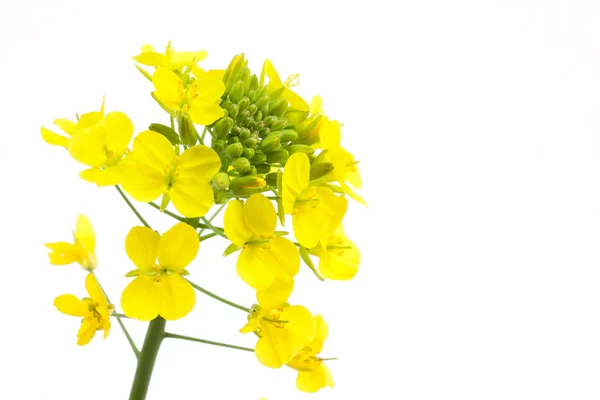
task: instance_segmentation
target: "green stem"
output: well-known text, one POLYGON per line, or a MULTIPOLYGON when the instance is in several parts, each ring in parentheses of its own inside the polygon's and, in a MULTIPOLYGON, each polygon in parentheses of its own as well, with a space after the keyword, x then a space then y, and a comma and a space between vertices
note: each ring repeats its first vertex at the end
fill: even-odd
POLYGON ((122 197, 141 222, 147 227, 150 228, 149 224, 145 221, 141 215, 136 209, 125 195, 121 188, 117 185, 115 185, 116 188, 122 197))
POLYGON ((201 137, 199 137, 201 143, 203 144, 204 139, 207 131, 208 131, 208 127, 207 128, 206 125, 204 129, 201 137))
POLYGON ((110 315, 112 316, 110 317, 119 318, 129 319, 129 317, 128 317, 124 314, 114 312, 110 315))
MULTIPOLYGON (((167 210, 166 210, 161 211, 161 212, 181 222, 186 222, 186 219, 183 217, 177 215, 167 210)), ((160 206, 152 202, 147 203, 154 208, 158 210, 160 210, 160 206)))
POLYGON ((166 320, 159 316, 150 322, 148 328, 142 349, 139 357, 135 375, 130 394, 129 400, 144 400, 147 394, 154 366, 161 343, 165 335, 166 320))
POLYGON ((196 338, 192 337, 169 333, 168 332, 164 334, 164 338, 171 338, 191 341, 219 346, 229 348, 251 352, 254 352, 254 349, 249 348, 240 346, 233 345, 217 342, 196 338))
POLYGON ((217 300, 233 307, 239 309, 248 313, 251 311, 247 308, 227 300, 203 288, 188 280, 187 280, 195 289, 217 300))
MULTIPOLYGON (((212 223, 212 222, 217 215, 224 209, 228 202, 227 201, 221 205, 217 210, 208 220, 208 221, 212 223)), ((207 227, 203 228, 202 228, 199 234, 201 235, 206 228, 207 227)))
POLYGON ((212 225, 212 224, 209 220, 204 217, 201 217, 202 220, 206 226, 218 235, 228 240, 228 237, 220 230, 212 225))
POLYGON ((205 240, 206 240, 218 235, 215 232, 202 236, 199 237, 199 241, 201 242, 205 240))

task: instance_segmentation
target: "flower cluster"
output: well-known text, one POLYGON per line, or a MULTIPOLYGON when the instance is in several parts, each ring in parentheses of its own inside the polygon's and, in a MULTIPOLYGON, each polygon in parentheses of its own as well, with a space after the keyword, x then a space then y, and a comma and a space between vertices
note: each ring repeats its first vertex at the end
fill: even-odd
MULTIPOLYGON (((56 297, 55 305, 62 313, 83 318, 77 344, 86 345, 98 329, 108 336, 111 316, 152 322, 179 319, 189 314, 195 306, 197 290, 246 312, 247 320, 240 333, 254 333, 258 338, 253 351, 261 364, 271 368, 289 367, 298 371, 296 385, 301 391, 314 392, 333 384, 331 373, 320 354, 328 334, 328 326, 323 317, 300 305, 289 305, 295 278, 303 262, 321 280, 349 280, 357 274, 361 257, 357 246, 345 235, 342 222, 350 199, 364 205, 366 201, 356 192, 361 186, 358 162, 341 144, 341 124, 324 113, 320 96, 314 96, 309 103, 294 91, 299 75, 292 75, 283 82, 271 61, 265 60, 260 75, 252 74, 244 55, 236 55, 225 69, 202 69, 200 63, 208 56, 205 51, 175 52, 170 43, 163 54, 146 44, 135 58, 136 67, 149 81, 155 103, 168 114, 167 123, 154 123, 134 135, 134 126, 129 117, 118 111, 106 113, 104 101, 100 110, 80 115, 76 121, 58 119, 53 122, 66 134, 62 135, 42 127, 42 137, 47 143, 65 148, 74 160, 88 167, 78 174, 83 180, 101 186, 114 186, 144 225, 132 227, 125 239, 125 250, 135 269, 123 274, 132 279, 121 294, 120 304, 124 314, 114 313, 93 272, 98 263, 95 253, 95 236, 88 218, 79 216, 73 243, 61 242, 47 244, 51 264, 62 265, 77 262, 88 272, 85 283, 89 296, 80 300, 71 294, 56 297), (225 241, 224 256, 237 255, 235 266, 238 276, 255 292, 257 303, 247 308, 224 299, 191 282, 187 268, 197 256, 201 242, 215 237, 225 241), (178 222, 162 234, 152 229, 125 194, 137 201, 148 204, 178 222), (215 219, 224 210, 222 225, 215 219)), ((164 322, 158 341, 168 337, 215 343, 164 332, 164 322)), ((130 339, 137 356, 138 350, 130 339)))

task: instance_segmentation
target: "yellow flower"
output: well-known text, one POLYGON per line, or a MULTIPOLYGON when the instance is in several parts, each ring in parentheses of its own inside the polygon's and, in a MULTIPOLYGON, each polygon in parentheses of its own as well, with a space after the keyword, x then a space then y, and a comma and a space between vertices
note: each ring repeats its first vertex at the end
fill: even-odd
POLYGON ((79 263, 86 270, 91 271, 97 267, 97 258, 95 252, 96 237, 89 219, 84 215, 79 215, 77 219, 76 228, 74 232, 74 243, 62 242, 48 243, 44 245, 50 249, 49 257, 51 265, 66 265, 75 262, 79 263))
POLYGON ((42 127, 42 136, 46 142, 67 148, 72 158, 81 163, 90 167, 79 174, 81 178, 89 182, 95 183, 100 186, 111 186, 117 184, 124 165, 118 165, 128 150, 128 146, 133 134, 133 125, 130 119, 123 113, 116 111, 104 115, 104 101, 100 112, 92 112, 82 115, 77 123, 67 120, 56 120, 55 124, 61 127, 70 137, 61 136, 42 127))
POLYGON ((244 203, 238 200, 230 201, 224 217, 224 225, 225 233, 231 241, 242 249, 237 261, 237 272, 241 279, 255 289, 260 290, 268 288, 275 280, 282 281, 291 281, 299 269, 300 257, 296 246, 290 241, 282 237, 273 235, 277 224, 277 216, 271 201, 261 194, 254 194, 244 203))
POLYGON ((310 170, 310 163, 307 155, 303 153, 294 153, 288 160, 285 167, 282 184, 282 200, 285 214, 292 214, 293 227, 296 238, 301 245, 307 248, 314 248, 320 241, 325 243, 329 235, 340 223, 345 213, 347 206, 347 201, 344 197, 336 196, 331 189, 319 186, 310 186, 309 180, 310 170))
POLYGON ((78 121, 76 122, 66 119, 56 119, 53 123, 63 130, 68 136, 60 135, 44 127, 41 128, 42 138, 49 144, 67 148, 68 146, 69 137, 80 131, 81 129, 88 128, 97 124, 104 116, 104 98, 102 104, 100 111, 94 111, 86 113, 79 117, 78 121))
POLYGON ((296 383, 297 388, 302 391, 313 393, 327 386, 334 387, 334 383, 328 367, 317 355, 322 350, 324 342, 328 334, 328 328, 327 324, 320 315, 315 315, 316 329, 316 334, 313 341, 294 356, 294 358, 286 365, 298 371, 296 383))
POLYGON ((214 202, 210 181, 220 168, 220 160, 217 154, 211 148, 201 145, 188 148, 181 155, 177 156, 172 145, 164 136, 152 131, 144 131, 134 139, 132 152, 128 156, 130 162, 120 178, 124 190, 137 200, 143 202, 149 202, 164 194, 163 209, 167 205, 170 199, 177 210, 187 217, 198 217, 206 214, 214 202))
POLYGON ((184 223, 178 223, 161 236, 150 228, 142 227, 135 227, 131 229, 127 236, 125 245, 128 256, 138 268, 126 275, 136 277, 124 290, 121 297, 121 305, 124 312, 128 317, 134 318, 144 321, 150 321, 159 315, 168 320, 174 320, 184 317, 194 308, 196 298, 193 287, 181 276, 189 274, 184 268, 189 265, 196 256, 199 249, 199 239, 195 230, 190 226, 184 223))
POLYGON ((110 315, 114 309, 113 305, 108 303, 107 299, 103 292, 94 275, 91 273, 86 276, 85 285, 89 296, 80 300, 75 296, 71 294, 67 294, 59 296, 54 300, 54 306, 61 312, 65 314, 82 318, 81 326, 77 335, 78 339, 77 344, 82 346, 90 342, 97 330, 104 330, 104 340, 108 336, 111 326, 110 319, 110 315))
POLYGON ((196 79, 191 82, 185 88, 181 78, 175 73, 168 68, 160 67, 153 73, 152 80, 155 88, 154 97, 167 108, 175 112, 181 112, 190 116, 191 120, 195 123, 203 125, 209 125, 224 115, 223 109, 219 106, 221 97, 225 90, 225 86, 221 79, 222 75, 222 71, 210 71, 206 72, 199 68, 193 69, 196 79))
POLYGON ((310 249, 310 253, 316 255, 320 258, 319 266, 319 270, 324 277, 333 280, 348 280, 353 278, 358 271, 361 258, 361 254, 355 244, 345 236, 341 223, 332 235, 327 239, 326 243, 320 243, 315 248, 310 249))
POLYGON ((141 64, 158 68, 163 67, 173 70, 180 69, 187 66, 191 66, 203 60, 207 57, 207 53, 205 50, 194 52, 175 52, 171 45, 170 41, 163 54, 156 52, 152 46, 148 44, 142 45, 142 52, 138 55, 133 57, 133 59, 141 64))
POLYGON ((352 154, 350 153, 341 146, 341 129, 338 121, 325 119, 321 124, 319 133, 322 150, 328 150, 328 157, 334 166, 334 170, 330 174, 332 180, 339 182, 344 191, 355 200, 366 206, 366 201, 349 187, 346 182, 349 182, 354 188, 359 189, 362 187, 362 183, 357 164, 352 154))
POLYGON ((270 60, 266 59, 263 65, 263 69, 261 73, 261 83, 264 82, 265 75, 269 78, 269 82, 267 86, 267 91, 269 95, 280 92, 282 98, 286 99, 291 107, 286 114, 286 119, 293 123, 297 123, 304 119, 308 114, 309 110, 309 106, 303 98, 289 88, 298 85, 298 74, 290 75, 286 81, 282 83, 278 73, 270 60))
POLYGON ((287 304, 287 300, 293 288, 293 281, 277 282, 266 290, 257 292, 258 305, 253 306, 246 325, 240 329, 241 333, 255 332, 259 338, 255 347, 255 354, 258 360, 264 365, 271 368, 278 368, 291 361, 297 352, 306 346, 314 339, 316 332, 315 320, 309 310, 302 306, 297 305, 291 306, 287 304))

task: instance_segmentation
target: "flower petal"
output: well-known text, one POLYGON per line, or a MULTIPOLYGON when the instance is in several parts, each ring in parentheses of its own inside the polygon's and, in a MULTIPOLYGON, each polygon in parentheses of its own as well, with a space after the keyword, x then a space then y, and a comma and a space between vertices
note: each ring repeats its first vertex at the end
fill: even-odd
POLYGON ((59 296, 55 298, 54 302, 54 306, 61 312, 67 315, 73 316, 82 317, 89 313, 89 308, 86 302, 79 299, 75 296, 71 294, 65 294, 59 296))
POLYGON ((319 354, 322 350, 324 342, 328 335, 328 325, 321 315, 317 314, 314 319, 315 319, 316 333, 315 337, 313 341, 310 345, 311 351, 315 354, 319 354))
POLYGON ((298 272, 300 267, 300 255, 297 247, 289 240, 282 237, 276 236, 272 238, 270 251, 277 266, 277 275, 276 279, 280 281, 288 281, 293 279, 298 272))
POLYGON ((107 165, 108 159, 106 150, 107 142, 103 130, 93 127, 94 128, 86 129, 77 134, 70 137, 67 148, 72 158, 81 163, 93 167, 101 167, 107 165))
POLYGON ((63 130, 63 131, 69 135, 73 135, 75 131, 75 129, 76 123, 70 120, 66 119, 56 119, 55 121, 54 119, 54 124, 63 130))
POLYGON ((358 271, 361 259, 361 255, 355 244, 346 237, 335 237, 339 239, 334 245, 351 246, 351 249, 330 249, 321 253, 320 257, 319 270, 325 278, 335 280, 348 280, 353 278, 358 271))
POLYGON ((157 317, 161 306, 160 289, 159 285, 152 277, 146 276, 138 276, 131 282, 128 285, 124 290, 121 297, 121 308, 128 317, 138 319, 144 321, 149 321, 157 317))
POLYGON ((295 351, 297 351, 310 344, 314 339, 317 332, 315 319, 309 310, 302 306, 294 305, 295 306, 285 307, 281 313, 279 318, 289 322, 284 325, 286 329, 293 334, 293 344, 295 351))
POLYGON ((179 106, 183 98, 184 93, 183 90, 183 84, 180 78, 172 71, 164 67, 160 67, 153 73, 152 81, 156 90, 156 96, 163 102, 168 105, 179 106))
POLYGON ((159 287, 161 303, 159 313, 165 320, 177 320, 187 315, 194 307, 196 300, 196 295, 192 285, 179 275, 172 275, 161 278, 159 287))
POLYGON ((94 336, 96 331, 98 327, 95 318, 90 316, 83 319, 79 330, 77 335, 78 339, 77 344, 81 346, 88 344, 94 336))
POLYGON ((294 209, 294 203, 298 195, 299 195, 309 186, 310 162, 306 154, 298 152, 289 157, 284 170, 282 185, 282 198, 284 209, 286 214, 292 214, 294 209))
POLYGON ((134 129, 133 124, 129 118, 123 112, 112 112, 107 114, 98 125, 104 127, 106 139, 107 148, 114 153, 113 157, 119 157, 124 153, 130 142, 133 134, 134 129))
POLYGON ((160 236, 156 232, 151 229, 146 227, 136 226, 130 230, 126 238, 125 245, 127 254, 131 261, 142 271, 149 271, 155 263, 157 258, 159 246, 160 236))
POLYGON ((224 116, 224 110, 215 102, 195 101, 190 104, 190 107, 188 113, 193 122, 197 124, 204 125, 210 125, 218 119, 224 116))
POLYGON ((311 371, 299 371, 296 382, 296 387, 301 391, 309 393, 314 393, 327 386, 333 387, 334 385, 331 375, 327 366, 322 362, 311 371))
POLYGON ((210 183, 196 178, 187 179, 180 176, 173 185, 170 191, 171 200, 174 206, 180 213, 189 218, 200 217, 205 215, 210 209, 214 203, 214 195, 210 183))
POLYGON ((137 135, 133 142, 133 158, 136 163, 148 165, 157 171, 164 171, 165 167, 173 165, 175 162, 175 152, 171 143, 165 137, 154 131, 146 130, 137 135))
POLYGON ((261 194, 257 193, 250 196, 244 205, 243 210, 243 216, 247 226, 254 234, 256 236, 265 235, 267 236, 272 235, 276 228, 277 224, 277 217, 275 209, 271 201, 261 194))
POLYGON ((231 241, 239 247, 243 247, 245 243, 252 238, 252 232, 249 227, 248 227, 244 218, 244 206, 242 202, 238 200, 231 200, 228 204, 224 216, 224 227, 225 233, 229 239, 231 241))
POLYGON ((220 158, 214 150, 206 146, 198 145, 190 148, 184 151, 179 158, 178 164, 180 173, 179 178, 183 179, 190 178, 194 178, 201 179, 208 182, 212 179, 219 170, 221 166, 220 158))
POLYGON ((276 282, 274 283, 266 289, 257 291, 256 296, 259 303, 264 309, 272 309, 280 307, 285 303, 286 303, 293 290, 294 285, 294 281, 291 280, 286 282, 276 282))
POLYGON ((158 259, 161 266, 177 270, 183 270, 186 266, 190 264, 197 254, 199 249, 199 238, 196 230, 186 223, 181 222, 176 224, 163 234, 160 239, 158 255, 158 259))
POLYGON ((65 242, 57 242, 53 243, 48 243, 44 245, 52 251, 49 255, 50 263, 53 265, 66 265, 75 262, 80 262, 83 258, 82 249, 77 245, 65 242))
POLYGON ((96 243, 96 237, 92 226, 87 216, 83 215, 78 215, 77 219, 76 228, 74 234, 75 239, 77 243, 83 247, 86 251, 90 252, 94 252, 96 243))
POLYGON ((41 127, 41 132, 43 140, 50 145, 54 145, 62 147, 67 148, 68 144, 68 138, 64 136, 55 133, 44 127, 41 127))
POLYGON ((261 331, 262 338, 259 338, 255 347, 255 354, 258 360, 264 365, 271 368, 279 368, 284 364, 288 362, 293 358, 296 351, 297 350, 294 345, 293 335, 286 329, 278 329, 268 324, 261 331))
POLYGON ((241 279, 250 286, 257 290, 263 290, 269 287, 275 279, 276 275, 276 263, 270 250, 261 247, 249 246, 241 251, 236 264, 236 270, 241 279))
POLYGON ((99 284, 94 274, 90 273, 86 276, 85 283, 86 289, 90 297, 96 302, 102 305, 106 305, 107 303, 106 297, 99 284))
POLYGON ((196 52, 173 52, 171 59, 171 69, 179 69, 185 66, 189 66, 193 64, 197 63, 205 59, 208 54, 205 50, 203 50, 196 52))
POLYGON ((140 202, 149 202, 154 200, 166 191, 165 181, 166 174, 148 165, 140 164, 134 161, 126 168, 122 172, 119 179, 124 191, 140 202))

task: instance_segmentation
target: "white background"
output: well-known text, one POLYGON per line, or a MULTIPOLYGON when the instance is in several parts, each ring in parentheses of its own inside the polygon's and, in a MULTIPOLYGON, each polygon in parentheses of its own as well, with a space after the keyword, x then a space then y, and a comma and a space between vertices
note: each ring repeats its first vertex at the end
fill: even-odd
MULTIPOLYGON (((113 188, 97 188, 76 177, 81 168, 63 150, 42 143, 39 126, 52 126, 53 119, 97 109, 105 94, 107 110, 126 111, 140 132, 151 122, 165 122, 165 115, 148 95, 152 87, 135 69, 131 58, 145 42, 161 50, 170 38, 177 50, 209 50, 205 67, 222 68, 234 54, 244 51, 256 72, 268 56, 283 75, 301 72, 301 95, 322 94, 326 113, 344 123, 343 144, 359 158, 369 210, 353 203, 345 222, 347 232, 364 254, 360 272, 352 282, 318 282, 304 266, 291 300, 323 314, 331 326, 323 355, 340 359, 329 363, 337 386, 310 397, 295 390, 295 371, 263 368, 250 353, 173 340, 163 342, 148 399, 442 399, 600 399, 600 139, 600 2, 590 0, 291 2, 68 1, 3 0, 0 6, 0 126, 1 154, 0 399, 126 399, 135 368, 134 358, 117 324, 105 343, 98 336, 88 347, 75 346, 78 319, 59 314, 52 305, 55 296, 65 293, 83 294, 83 272, 77 267, 50 267, 43 243, 68 239, 78 213, 88 214, 98 234, 99 278, 116 303, 128 280, 122 276, 133 267, 124 252, 124 236, 137 222, 113 188)), ((255 336, 237 333, 246 316, 199 293, 196 307, 189 317, 167 325, 169 331, 253 347, 255 336)), ((239 303, 252 304, 254 293, 235 276, 235 257, 220 258, 226 242, 215 238, 202 245, 199 257, 189 269, 192 280, 239 303)), ((139 208, 155 228, 166 230, 172 221, 140 203, 139 208)), ((146 328, 143 322, 127 321, 140 346, 146 328)))

